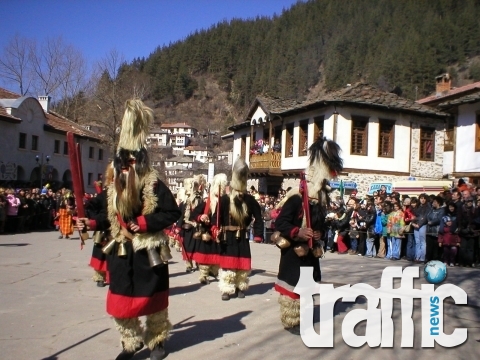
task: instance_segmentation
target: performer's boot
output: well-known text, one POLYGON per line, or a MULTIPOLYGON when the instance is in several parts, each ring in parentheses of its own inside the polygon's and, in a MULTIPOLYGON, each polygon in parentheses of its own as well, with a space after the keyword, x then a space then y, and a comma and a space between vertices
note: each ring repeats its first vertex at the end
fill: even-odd
POLYGON ((208 278, 209 276, 209 272, 210 266, 208 265, 201 265, 200 263, 199 268, 199 277, 200 283, 205 284, 205 285, 210 284, 210 282, 208 278))
POLYGON ((300 335, 300 303, 299 299, 293 299, 289 297, 284 295, 280 295, 278 301, 280 305, 280 318, 284 329, 295 335, 300 335))
POLYGON ((216 281, 217 280, 219 272, 219 265, 210 265, 209 274, 209 276, 213 277, 216 281))
POLYGON ((244 298, 245 296, 244 291, 248 290, 249 284, 248 286, 249 282, 248 274, 249 276, 249 271, 242 270, 238 270, 237 269, 236 274, 235 284, 238 298, 244 298))
POLYGON ((235 283, 236 277, 236 272, 231 270, 227 270, 221 269, 219 273, 219 287, 222 293, 222 300, 228 300, 237 296, 236 291, 235 283))
POLYGON ((147 315, 146 320, 146 329, 144 335, 144 339, 145 343, 151 351, 150 358, 152 360, 161 360, 165 358, 166 354, 164 347, 164 343, 168 336, 172 326, 168 318, 168 309, 166 309, 151 315, 147 315))
POLYGON ((189 273, 193 272, 194 271, 193 269, 193 265, 191 260, 185 260, 186 268, 186 272, 189 273))
POLYGON ((179 241, 177 240, 175 240, 175 248, 177 252, 182 252, 182 247, 179 241))
POLYGON ((94 273, 92 279, 96 282, 98 287, 103 287, 105 286, 106 274, 105 272, 101 271, 94 270, 94 273))
POLYGON ((115 324, 117 329, 120 333, 121 337, 121 342, 123 350, 116 358, 115 360, 129 360, 133 358, 136 352, 142 349, 144 345, 142 341, 142 329, 138 318, 132 318, 124 319, 114 318, 115 324))
POLYGON ((175 239, 171 236, 169 236, 169 245, 172 249, 175 245, 175 239))

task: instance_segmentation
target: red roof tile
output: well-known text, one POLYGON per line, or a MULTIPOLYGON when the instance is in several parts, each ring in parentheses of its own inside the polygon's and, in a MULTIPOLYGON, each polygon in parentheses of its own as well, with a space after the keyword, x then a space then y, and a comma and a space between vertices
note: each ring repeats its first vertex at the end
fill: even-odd
POLYGON ((7 121, 11 120, 15 122, 20 122, 21 120, 22 119, 13 116, 7 113, 6 109, 0 106, 0 117, 5 118, 7 118, 7 121))
POLYGON ((161 128, 193 128, 193 127, 185 123, 174 123, 172 124, 163 124, 162 123, 161 128))
POLYGON ((0 99, 16 99, 22 97, 22 95, 14 93, 6 89, 0 88, 0 99))
POLYGON ((86 129, 82 126, 56 113, 51 111, 51 112, 47 114, 47 125, 57 130, 67 132, 72 132, 76 135, 84 137, 93 138, 93 139, 102 140, 102 137, 98 136, 95 132, 90 131, 86 129))
POLYGON ((453 88, 439 96, 435 94, 425 98, 416 101, 420 104, 425 104, 431 102, 436 101, 440 99, 445 99, 456 95, 460 95, 466 92, 471 92, 471 91, 476 89, 480 90, 480 82, 476 82, 471 84, 456 88, 453 88))

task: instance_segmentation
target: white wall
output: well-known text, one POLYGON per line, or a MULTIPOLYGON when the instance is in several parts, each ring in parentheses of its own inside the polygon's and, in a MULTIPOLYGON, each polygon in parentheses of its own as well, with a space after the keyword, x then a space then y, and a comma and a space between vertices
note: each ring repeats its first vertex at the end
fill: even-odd
POLYGON ((454 166, 453 162, 454 156, 454 152, 452 151, 447 151, 449 152, 444 152, 443 157, 443 173, 444 175, 451 174, 454 170, 454 166))
POLYGON ((475 121, 476 116, 475 112, 480 110, 480 103, 473 104, 467 104, 459 106, 456 133, 455 156, 455 172, 480 172, 480 152, 475 152, 475 145, 476 125, 475 121))

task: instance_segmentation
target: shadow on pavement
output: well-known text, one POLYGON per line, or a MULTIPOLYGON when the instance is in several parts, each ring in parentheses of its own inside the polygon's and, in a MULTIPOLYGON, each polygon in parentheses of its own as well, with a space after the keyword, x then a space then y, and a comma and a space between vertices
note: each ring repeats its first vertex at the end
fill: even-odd
POLYGON ((272 290, 274 286, 274 282, 266 282, 268 283, 255 284, 250 286, 248 290, 244 293, 248 296, 251 295, 259 295, 264 294, 270 290, 272 290))
POLYGON ((222 318, 188 322, 184 321, 174 325, 171 339, 167 341, 166 346, 167 353, 173 353, 189 347, 194 346, 206 341, 211 341, 222 337, 226 334, 233 333, 244 330, 246 327, 240 320, 253 312, 251 311, 242 311, 235 314, 222 318))
POLYGON ((104 329, 76 343, 75 343, 68 347, 61 350, 56 353, 51 355, 51 356, 41 359, 42 360, 56 360, 60 358, 57 356, 83 343, 105 332, 111 330, 109 329, 104 329))
MULTIPOLYGON (((193 292, 201 288, 203 285, 198 282, 198 283, 193 284, 185 286, 181 286, 172 288, 169 289, 169 296, 181 295, 182 294, 193 292)), ((196 278, 195 281, 198 281, 196 278)))
POLYGON ((5 244, 0 244, 0 246, 10 247, 14 247, 23 246, 32 245, 29 243, 9 243, 5 244))

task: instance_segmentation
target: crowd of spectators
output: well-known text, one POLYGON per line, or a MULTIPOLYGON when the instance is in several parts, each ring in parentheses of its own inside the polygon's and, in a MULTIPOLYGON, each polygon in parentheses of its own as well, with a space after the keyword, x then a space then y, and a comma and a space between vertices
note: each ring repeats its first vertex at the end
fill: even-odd
MULTIPOLYGON (((327 227, 324 237, 325 246, 327 251, 341 255, 353 255, 392 260, 405 260, 417 263, 425 263, 431 260, 440 260, 451 266, 467 266, 474 267, 480 265, 480 187, 473 188, 460 181, 457 187, 437 194, 422 194, 417 197, 409 197, 396 192, 388 194, 385 187, 371 196, 360 197, 355 192, 345 200, 339 197, 332 200, 325 219, 327 227)), ((260 204, 265 225, 264 242, 270 244, 270 235, 274 232, 275 220, 281 209, 277 206, 290 189, 280 190, 277 196, 261 195, 252 185, 250 192, 260 204)))
MULTIPOLYGON (((11 234, 26 233, 34 231, 47 231, 60 230, 60 226, 59 219, 63 209, 69 207, 68 214, 71 218, 75 215, 74 196, 70 191, 64 188, 54 191, 46 186, 42 189, 36 188, 23 188, 17 189, 0 187, 0 234, 11 234)), ((95 195, 85 194, 84 201, 95 195)))

